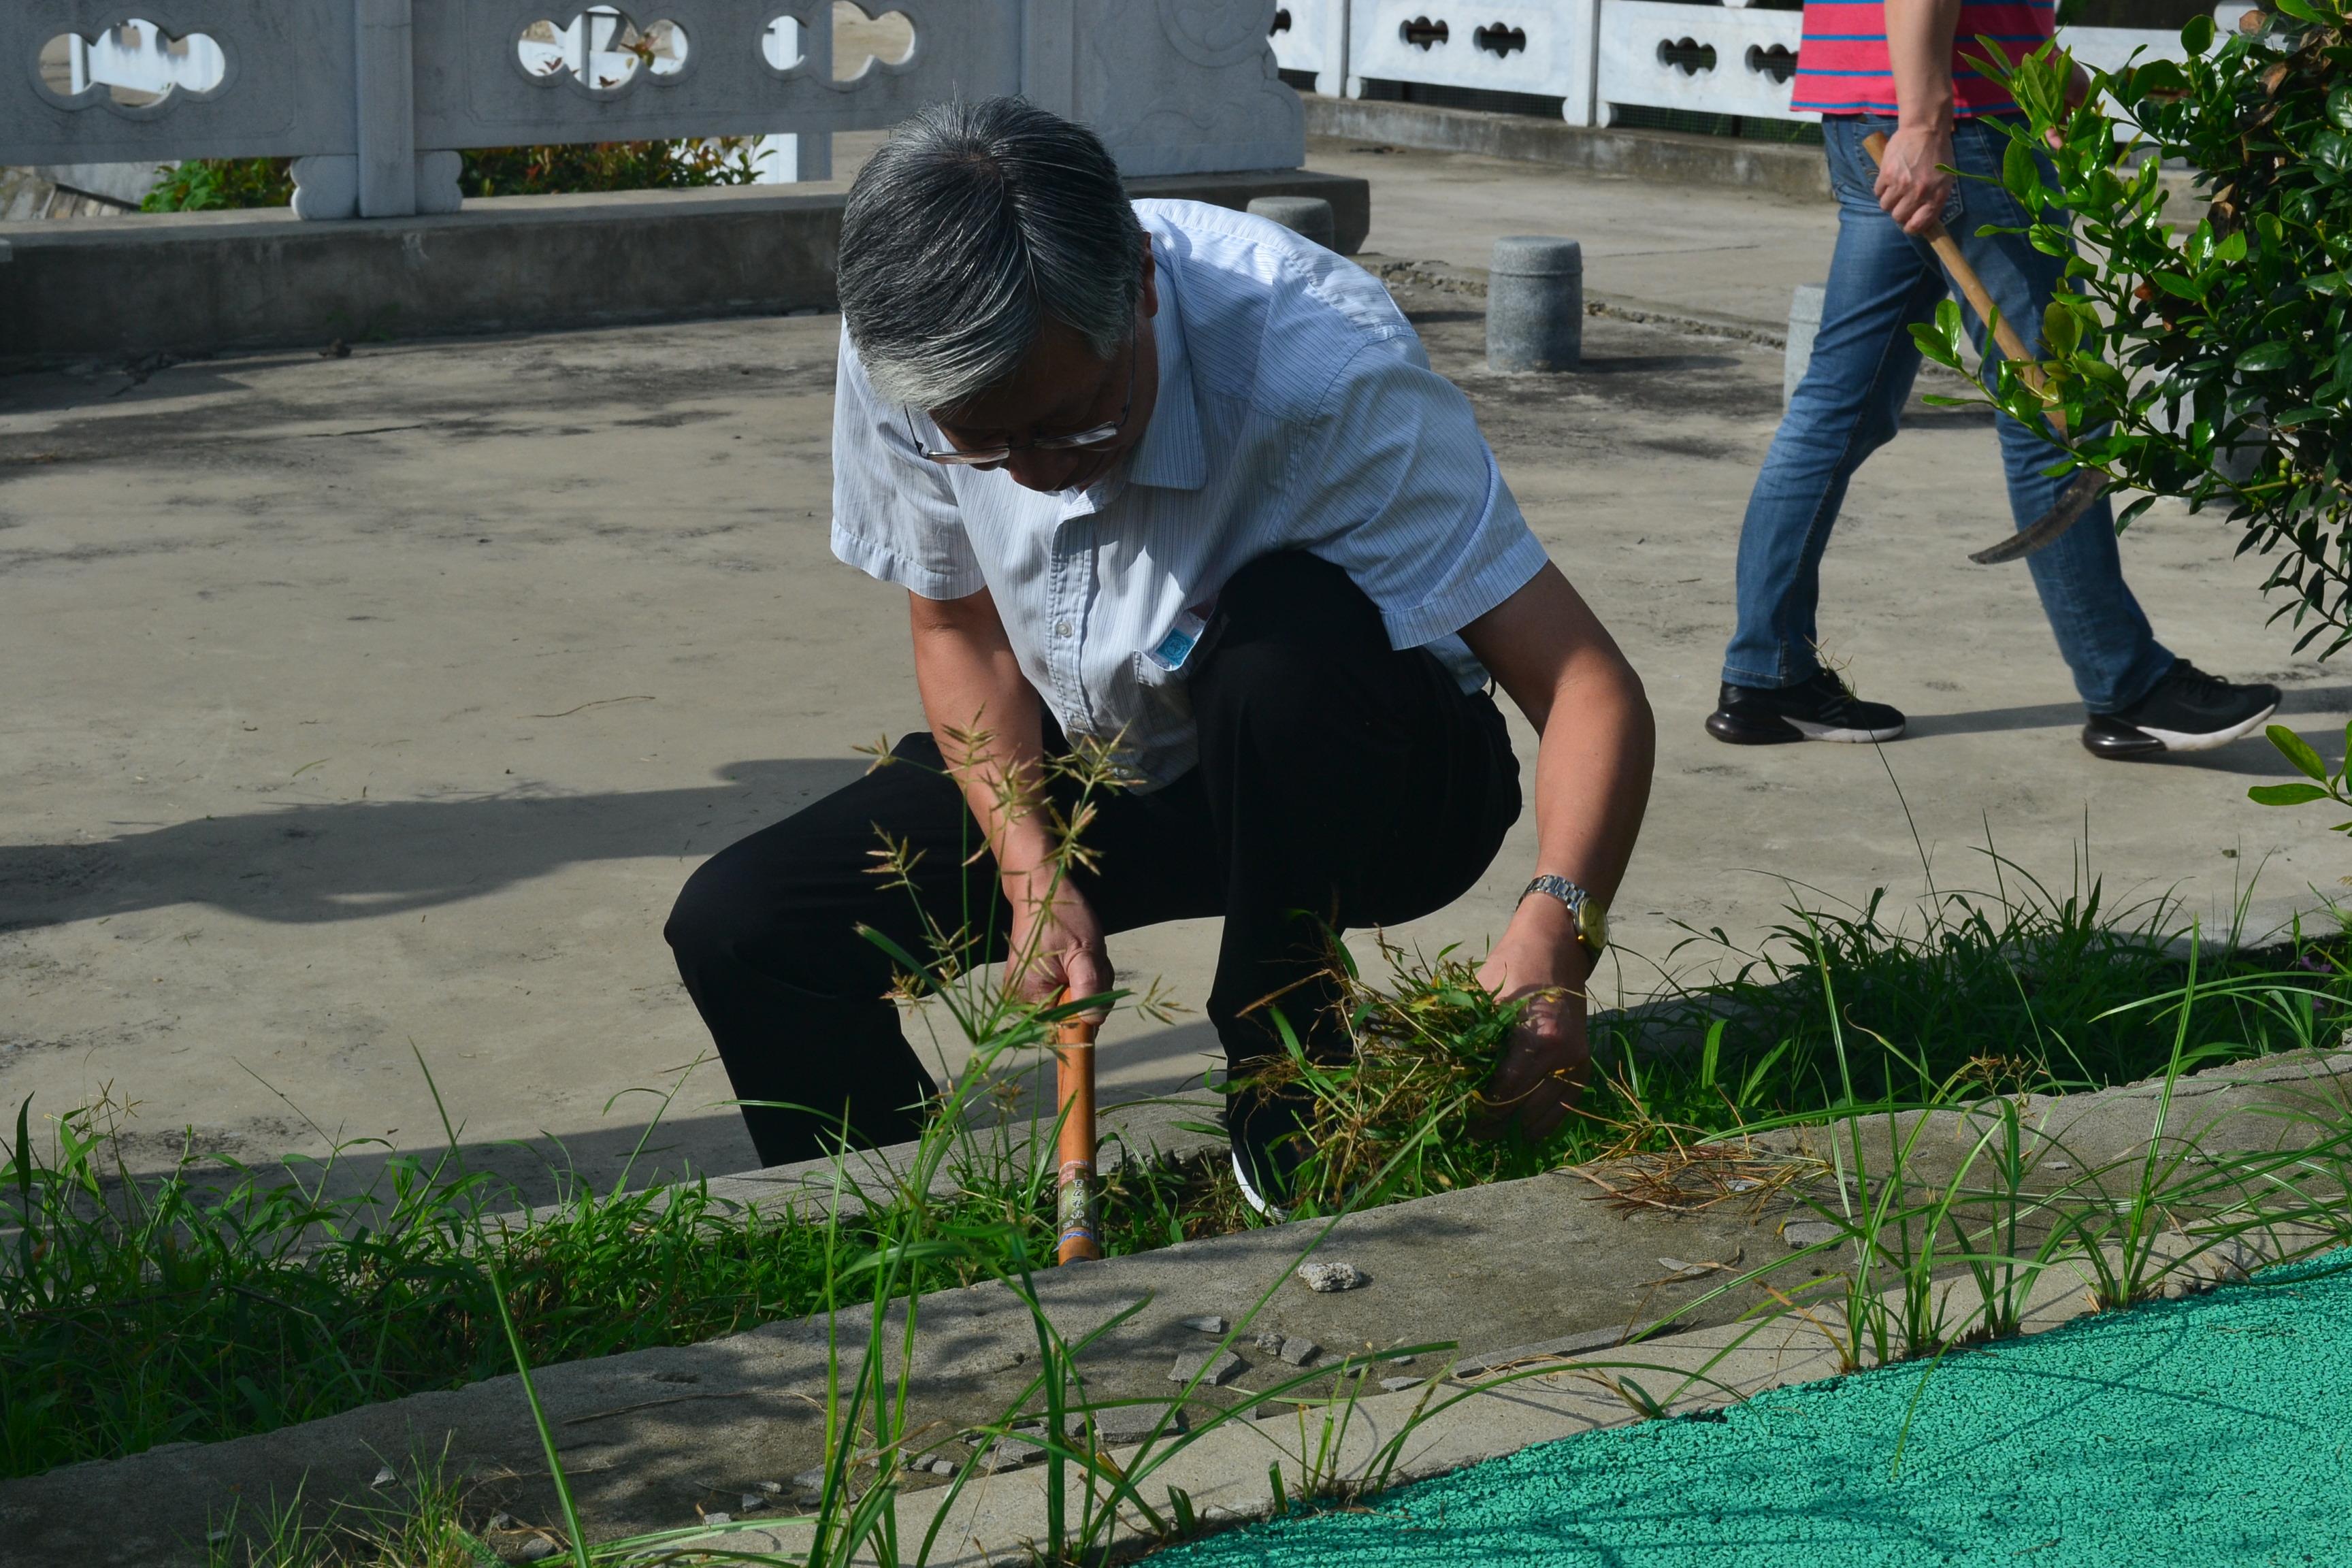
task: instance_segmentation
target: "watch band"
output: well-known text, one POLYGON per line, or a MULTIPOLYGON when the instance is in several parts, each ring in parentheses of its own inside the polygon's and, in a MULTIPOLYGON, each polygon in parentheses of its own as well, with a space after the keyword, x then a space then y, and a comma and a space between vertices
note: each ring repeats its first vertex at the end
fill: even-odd
POLYGON ((1607 909, 1596 897, 1569 879, 1554 874, 1540 874, 1530 880, 1522 890, 1521 900, 1538 891, 1557 900, 1570 910, 1580 942, 1596 959, 1608 945, 1607 909))

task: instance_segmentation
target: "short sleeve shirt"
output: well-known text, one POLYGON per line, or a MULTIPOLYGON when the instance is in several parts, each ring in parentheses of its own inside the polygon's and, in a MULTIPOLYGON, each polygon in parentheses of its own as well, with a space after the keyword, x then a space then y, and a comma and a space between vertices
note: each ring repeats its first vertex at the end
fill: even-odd
POLYGON ((941 439, 925 416, 877 398, 845 331, 840 352, 835 429, 833 550, 842 561, 927 598, 951 599, 990 590, 1023 671, 1066 734, 1117 742, 1148 788, 1173 782, 1198 755, 1182 667, 1171 670, 1150 656, 1188 612, 1205 610, 1237 570, 1270 552, 1303 550, 1341 567, 1378 608, 1393 647, 1428 647, 1468 689, 1487 677, 1456 633, 1524 585, 1546 563, 1460 390, 1431 370, 1419 339, 1381 285, 1358 267, 1265 220, 1192 201, 1139 201, 1135 209, 1152 243, 1158 283, 1159 397, 1147 431, 1123 464, 1087 490, 1045 494, 1020 488, 1008 474, 927 462, 913 441, 941 439))
MULTIPOLYGON (((1833 114, 1895 115, 1898 111, 1883 0, 1806 0, 1791 108, 1833 114)), ((1987 38, 2011 62, 2053 39, 2057 0, 1963 0, 1956 28, 1952 62, 1956 115, 1960 118, 2015 112, 2015 101, 1998 77, 1982 68, 1987 38)))

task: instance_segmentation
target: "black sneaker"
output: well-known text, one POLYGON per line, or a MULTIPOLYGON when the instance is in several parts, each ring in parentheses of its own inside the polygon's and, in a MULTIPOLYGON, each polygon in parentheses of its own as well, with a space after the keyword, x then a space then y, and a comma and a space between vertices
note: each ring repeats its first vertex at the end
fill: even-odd
POLYGON ((1718 708, 1705 722, 1708 733, 1727 743, 1754 745, 1813 741, 1857 743, 1891 741, 1904 734, 1906 717, 1891 705, 1859 700, 1833 673, 1822 669, 1802 683, 1777 689, 1748 688, 1726 682, 1720 688, 1718 708))
POLYGON ((1277 1224, 1286 1220, 1294 1175, 1304 1158, 1305 1149, 1300 1129, 1305 1119, 1306 1097, 1298 1093, 1273 1095, 1244 1089, 1229 1096, 1224 1111, 1234 1170, 1244 1202, 1262 1217, 1277 1224))
POLYGON ((2274 712, 2282 696, 2278 688, 2268 683, 2234 684, 2201 671, 2183 658, 2141 700, 2114 714, 2092 714, 2082 731, 2083 745, 2095 756, 2119 760, 2148 759, 2164 754, 2215 749, 2251 733, 2274 712))

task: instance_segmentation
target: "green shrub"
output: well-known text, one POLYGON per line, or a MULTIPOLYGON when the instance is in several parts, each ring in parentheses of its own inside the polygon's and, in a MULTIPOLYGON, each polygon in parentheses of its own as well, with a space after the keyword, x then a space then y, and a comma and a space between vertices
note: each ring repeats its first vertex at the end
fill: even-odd
MULTIPOLYGON (((2185 499, 2192 510, 2221 505, 2246 533, 2241 548, 2280 556, 2266 586, 2292 595, 2277 613, 2308 627, 2298 647, 2330 633, 2322 658, 2352 642, 2352 32, 2344 0, 2275 0, 2276 9, 2215 47, 2215 23, 2200 15, 2181 29, 2187 62, 2151 61, 2090 74, 2097 92, 2081 108, 2068 103, 2074 62, 2052 46, 2005 72, 2025 116, 2013 125, 2001 183, 2036 221, 2022 231, 2037 248, 2069 259, 2074 289, 2053 301, 2042 323, 2046 392, 2007 362, 1981 386, 1994 405, 2030 425, 2063 416, 2056 437, 2076 462, 2143 496, 2121 512, 2126 525, 2159 495, 2185 499), (2207 210, 2186 226, 2168 206, 2158 162, 2178 160, 2192 168, 2207 210), (2053 184, 2038 157, 2054 141, 2053 184)), ((1964 344, 1958 307, 1947 301, 1935 326, 1913 329, 1928 357, 1958 369, 1964 344)))
MULTIPOLYGON (((725 138, 707 141, 634 142, 481 149, 463 153, 460 192, 467 197, 695 188, 754 183, 751 138, 725 138)), ((288 205, 293 197, 291 159, 192 160, 174 166, 142 203, 144 212, 172 212, 288 205)))

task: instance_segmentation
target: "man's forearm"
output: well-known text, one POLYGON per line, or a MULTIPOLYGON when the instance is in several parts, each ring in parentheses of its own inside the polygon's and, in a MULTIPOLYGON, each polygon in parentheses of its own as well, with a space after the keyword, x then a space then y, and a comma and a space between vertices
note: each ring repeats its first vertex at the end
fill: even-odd
POLYGON ((1537 872, 1566 876, 1604 901, 1613 898, 1625 871, 1645 813, 1654 763, 1655 725, 1639 681, 1621 664, 1593 657, 1571 667, 1559 686, 1542 731, 1536 773, 1537 872))
POLYGON ((1900 123, 1941 134, 1950 130, 1954 118, 1953 50, 1962 0, 1885 0, 1884 10, 1900 123))
POLYGON ((1010 894, 1046 867, 1052 849, 1050 833, 1034 805, 1043 759, 1042 709, 1036 693, 1022 674, 992 601, 985 593, 961 601, 930 601, 909 596, 916 673, 926 716, 950 770, 981 827, 1010 894))

